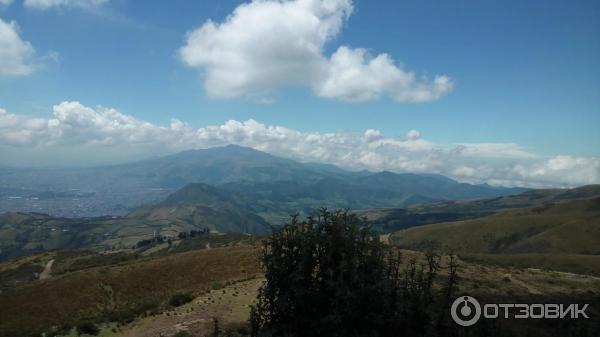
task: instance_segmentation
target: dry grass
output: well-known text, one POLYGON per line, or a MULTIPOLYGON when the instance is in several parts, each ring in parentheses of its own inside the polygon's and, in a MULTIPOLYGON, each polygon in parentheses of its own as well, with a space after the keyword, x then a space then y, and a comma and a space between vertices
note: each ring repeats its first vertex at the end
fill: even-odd
POLYGON ((213 290, 198 297, 190 303, 155 316, 142 318, 120 329, 114 336, 125 337, 172 336, 184 329, 194 336, 209 336, 213 327, 213 319, 217 318, 222 329, 226 330, 235 327, 243 327, 249 318, 249 306, 256 298, 258 289, 264 280, 260 278, 235 283, 223 288, 213 290))
POLYGON ((600 255, 589 255, 567 254, 554 255, 552 254, 519 254, 515 255, 483 254, 460 254, 461 258, 466 261, 482 264, 513 268, 529 268, 540 269, 550 271, 556 271, 587 275, 600 277, 600 255))
POLYGON ((257 251, 252 246, 231 247, 181 253, 153 259, 137 260, 124 265, 94 268, 71 273, 40 282, 37 282, 0 294, 0 336, 12 337, 29 335, 64 323, 72 323, 83 318, 97 319, 100 315, 119 310, 127 309, 139 312, 164 307, 174 293, 183 291, 198 295, 211 289, 214 283, 225 283, 253 277, 260 273, 257 251))
MULTIPOLYGON (((248 317, 250 304, 255 300, 257 288, 262 281, 257 248, 249 246, 233 246, 208 250, 199 250, 165 256, 128 261, 124 264, 86 269, 54 277, 46 281, 37 281, 25 286, 0 294, 0 336, 12 337, 25 336, 45 330, 50 326, 71 323, 83 318, 99 318, 103 313, 126 309, 145 310, 150 314, 124 326, 116 328, 116 333, 106 332, 111 335, 132 337, 141 336, 170 336, 179 330, 187 330, 198 336, 206 335, 210 331, 213 317, 217 317, 224 327, 243 326, 248 317), (167 306, 169 300, 176 292, 190 292, 196 297, 192 302, 174 309, 167 306)), ((536 299, 554 300, 565 299, 575 302, 587 302, 591 298, 600 298, 600 278, 541 270, 524 269, 517 266, 475 263, 471 260, 460 260, 460 280, 458 294, 468 294, 480 299, 503 299, 512 301, 536 299)), ((423 261, 423 254, 415 251, 403 251, 404 262, 414 259, 418 263, 423 261)), ((445 278, 446 269, 443 268, 438 279, 440 287, 445 278)), ((448 257, 442 259, 442 267, 447 265, 448 257)))
MULTIPOLYGON (((537 270, 532 270, 485 265, 460 260, 459 274, 460 278, 459 289, 455 295, 468 294, 484 301, 502 300, 527 302, 541 300, 552 301, 564 300, 587 303, 590 297, 598 297, 600 293, 600 279, 590 277, 537 270)), ((209 336, 212 329, 212 318, 218 318, 222 328, 233 327, 244 327, 249 315, 249 305, 253 303, 257 294, 257 290, 264 279, 259 278, 238 283, 203 294, 190 303, 159 315, 142 318, 121 328, 112 336, 121 337, 171 336, 182 329, 189 332, 194 336, 209 336)), ((413 259, 418 263, 425 262, 421 252, 403 250, 404 264, 413 259)), ((448 259, 446 255, 442 260, 442 269, 438 280, 438 287, 442 286, 446 276, 448 259)))

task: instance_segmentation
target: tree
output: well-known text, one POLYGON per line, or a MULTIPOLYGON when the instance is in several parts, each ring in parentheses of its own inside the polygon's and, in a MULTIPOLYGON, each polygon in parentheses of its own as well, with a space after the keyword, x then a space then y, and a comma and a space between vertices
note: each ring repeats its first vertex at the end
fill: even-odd
POLYGON ((382 243, 376 233, 354 214, 344 211, 330 212, 323 208, 317 215, 300 222, 295 215, 289 223, 278 229, 274 229, 272 235, 263 242, 262 261, 265 268, 266 281, 259 291, 257 302, 251 309, 250 327, 252 336, 320 337, 351 336, 423 336, 435 327, 431 307, 434 301, 433 282, 439 268, 439 256, 429 252, 423 264, 411 259, 405 269, 401 268, 401 255, 399 251, 382 243))

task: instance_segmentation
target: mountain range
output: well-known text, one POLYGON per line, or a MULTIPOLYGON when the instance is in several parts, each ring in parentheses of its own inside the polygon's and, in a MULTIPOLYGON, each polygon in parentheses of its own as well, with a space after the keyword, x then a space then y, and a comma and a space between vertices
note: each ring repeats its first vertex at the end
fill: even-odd
POLYGON ((252 204, 255 212, 265 215, 268 222, 277 221, 281 215, 287 215, 291 212, 305 212, 318 207, 345 207, 354 209, 380 207, 400 207, 443 200, 470 199, 508 195, 525 191, 519 188, 503 188, 462 183, 440 175, 381 172, 375 173, 366 171, 356 172, 344 170, 335 166, 316 163, 303 163, 278 157, 249 148, 231 145, 228 146, 186 151, 171 155, 132 163, 100 167, 39 169, 25 168, 0 168, 0 212, 15 211, 37 212, 66 217, 85 217, 127 214, 141 206, 160 203, 172 193, 190 183, 202 183, 211 185, 233 194, 237 200, 246 205, 252 204))
MULTIPOLYGON (((232 232, 259 235, 269 233, 271 226, 279 225, 288 220, 291 214, 307 215, 322 207, 358 210, 378 208, 404 208, 444 201, 504 196, 524 191, 517 188, 500 188, 462 183, 440 175, 381 172, 351 172, 334 166, 315 163, 301 163, 240 146, 228 146, 203 150, 187 151, 164 157, 127 164, 101 167, 62 169, 15 169, 3 168, 0 172, 0 201, 0 241, 0 258, 8 258, 24 254, 62 248, 91 248, 97 250, 130 248, 138 242, 155 236, 176 237, 178 233, 206 227, 216 232, 232 232)), ((411 218, 407 226, 425 223, 411 218)), ((385 231, 398 229, 381 227, 385 231)))

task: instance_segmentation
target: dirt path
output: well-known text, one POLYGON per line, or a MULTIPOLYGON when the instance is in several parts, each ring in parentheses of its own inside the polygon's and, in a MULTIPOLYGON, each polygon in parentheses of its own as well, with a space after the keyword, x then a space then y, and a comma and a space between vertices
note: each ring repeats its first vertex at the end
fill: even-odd
POLYGON ((390 245, 391 244, 390 237, 391 234, 382 234, 384 235, 380 235, 380 240, 384 243, 388 245, 390 245))
POLYGON ((49 279, 51 276, 51 272, 52 266, 55 261, 54 259, 50 259, 52 260, 48 261, 44 268, 42 272, 40 273, 39 278, 41 280, 49 279))

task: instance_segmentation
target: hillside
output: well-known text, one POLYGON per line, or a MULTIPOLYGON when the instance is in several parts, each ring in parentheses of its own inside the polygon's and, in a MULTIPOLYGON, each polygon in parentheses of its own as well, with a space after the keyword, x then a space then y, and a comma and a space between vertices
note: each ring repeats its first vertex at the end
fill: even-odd
POLYGON ((212 186, 200 183, 188 185, 174 193, 158 205, 139 209, 127 215, 128 219, 146 220, 155 223, 162 223, 174 226, 181 224, 182 226, 189 225, 200 228, 205 227, 218 232, 232 232, 254 234, 264 234, 270 231, 270 226, 264 219, 248 210, 246 206, 241 205, 226 193, 212 186))
POLYGON ((478 219, 426 225, 412 228, 395 233, 390 237, 393 243, 402 247, 411 248, 417 248, 429 241, 434 241, 440 243, 444 249, 460 253, 500 253, 504 254, 527 253, 574 254, 600 254, 600 197, 589 198, 547 203, 532 207, 505 211, 478 219))
POLYGON ((411 208, 416 211, 424 211, 428 212, 441 211, 470 212, 491 212, 505 209, 529 207, 549 203, 600 196, 600 185, 587 185, 569 189, 540 189, 530 190, 519 193, 492 198, 488 198, 475 200, 454 200, 415 206, 411 208))
MULTIPOLYGON (((175 237, 181 232, 204 228, 219 232, 261 235, 267 233, 272 225, 278 225, 287 220, 292 213, 308 214, 320 207, 336 208, 345 207, 359 209, 363 206, 400 204, 407 202, 401 194, 346 182, 336 178, 328 178, 314 183, 286 182, 260 183, 242 182, 225 184, 217 187, 201 183, 190 184, 171 194, 160 202, 139 208, 122 217, 62 218, 36 213, 0 213, 0 260, 49 250, 83 248, 96 250, 129 249, 140 241, 156 236, 175 237)), ((450 201, 421 205, 400 209, 374 209, 360 212, 379 230, 387 232, 428 224, 481 218, 503 210, 521 206, 542 205, 564 201, 583 196, 600 195, 598 184, 569 190, 535 190, 516 195, 477 200, 450 201)), ((443 179, 435 176, 427 179, 443 179)))
POLYGON ((123 217, 71 218, 59 218, 37 213, 8 213, 0 214, 0 261, 21 256, 59 249, 88 249, 97 251, 126 250, 134 248, 138 242, 156 237, 178 238, 179 233, 207 228, 213 231, 225 233, 243 233, 257 235, 266 234, 271 228, 265 220, 238 204, 231 198, 217 189, 206 184, 191 184, 170 196, 162 202, 154 206, 143 207, 123 217))
MULTIPOLYGON (((41 271, 43 265, 52 258, 56 260, 52 278, 43 281, 31 280, 25 284, 0 291, 0 337, 20 337, 51 330, 58 335, 68 335, 73 325, 83 321, 97 322, 102 329, 102 335, 138 337, 155 336, 173 336, 179 331, 184 330, 198 336, 209 335, 212 330, 213 318, 217 318, 224 330, 247 329, 248 307, 255 299, 262 280, 256 247, 235 244, 227 247, 148 257, 115 256, 82 252, 51 253, 0 264, 0 274, 5 277, 7 270, 21 267, 26 272, 36 267, 41 271), (169 303, 175 294, 190 294, 190 302, 175 306, 169 303)), ((460 265, 459 293, 467 293, 481 300, 498 301, 518 298, 524 301, 544 301, 553 300, 584 301, 592 306, 591 314, 597 314, 596 301, 590 300, 600 294, 600 282, 597 278, 538 270, 517 269, 463 261, 460 265)), ((422 263, 423 255, 417 252, 402 251, 406 261, 413 259, 422 263)), ((536 335, 551 336, 552 329, 538 330, 536 335)), ((442 261, 442 282, 448 260, 446 256, 442 261)))
POLYGON ((600 196, 600 185, 589 185, 570 189, 543 189, 526 191, 521 193, 505 196, 472 200, 455 200, 414 205, 406 208, 376 209, 364 210, 360 212, 368 218, 371 223, 384 232, 391 232, 421 225, 474 219, 488 216, 501 211, 511 209, 529 207, 583 198, 588 198, 600 196))
MULTIPOLYGON (((80 219, 58 218, 43 214, 15 212, 0 214, 0 261, 10 258, 55 249, 93 248, 102 243, 115 239, 127 232, 130 237, 139 230, 130 224, 123 224, 117 225, 118 221, 108 217, 91 219, 80 219)), ((111 247, 107 244, 103 249, 111 247)))
POLYGON ((0 336, 6 337, 29 336, 55 326, 59 329, 64 325, 70 326, 84 319, 101 319, 128 322, 143 313, 157 313, 169 308, 169 300, 177 293, 187 293, 196 296, 221 287, 231 282, 243 280, 259 275, 260 271, 254 248, 247 246, 239 246, 187 252, 149 259, 138 259, 123 263, 89 268, 64 274, 42 281, 37 281, 0 293, 0 336))

